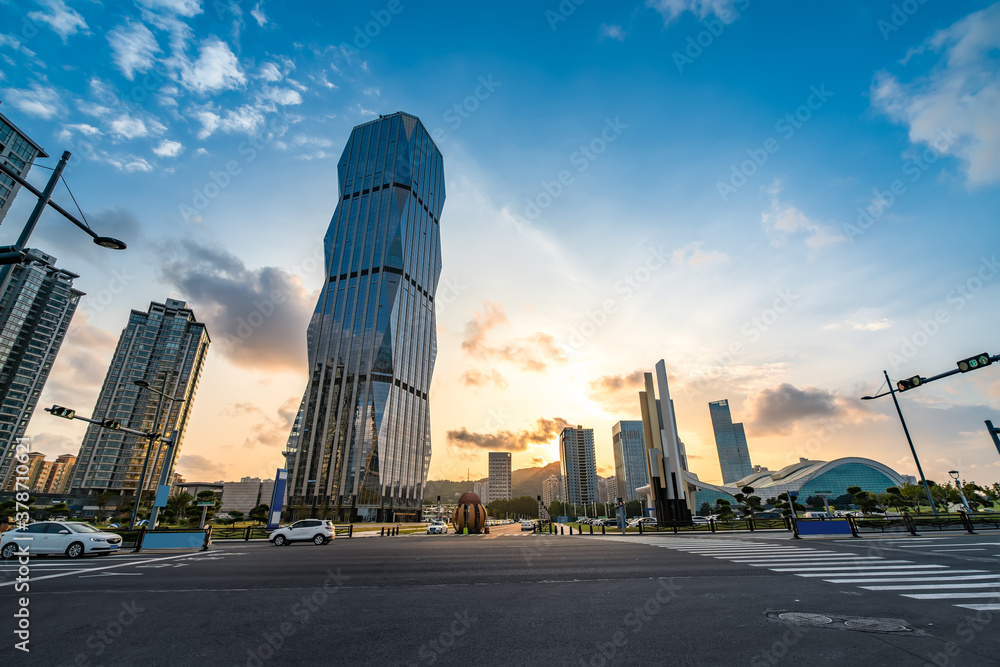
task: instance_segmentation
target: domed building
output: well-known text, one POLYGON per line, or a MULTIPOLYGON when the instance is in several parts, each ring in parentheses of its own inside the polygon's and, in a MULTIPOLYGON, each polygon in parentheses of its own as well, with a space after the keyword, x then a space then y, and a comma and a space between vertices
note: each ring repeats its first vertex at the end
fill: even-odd
POLYGON ((728 485, 714 485, 699 480, 696 474, 685 470, 685 479, 693 493, 693 509, 696 513, 704 501, 714 506, 717 499, 725 499, 735 504, 733 496, 746 486, 752 487, 755 494, 765 501, 787 492, 799 494, 797 502, 802 503, 809 497, 820 496, 832 500, 847 493, 847 487, 855 486, 872 493, 884 493, 887 488, 899 486, 915 480, 899 474, 887 466, 874 460, 858 457, 847 457, 828 462, 802 458, 797 462, 776 471, 758 467, 753 473, 728 485))

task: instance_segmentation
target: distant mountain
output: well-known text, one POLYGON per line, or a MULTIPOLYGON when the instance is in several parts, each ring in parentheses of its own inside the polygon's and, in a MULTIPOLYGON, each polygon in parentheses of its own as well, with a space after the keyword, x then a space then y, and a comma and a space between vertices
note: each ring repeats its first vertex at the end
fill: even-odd
MULTIPOLYGON (((560 476, 560 462, 556 461, 543 467, 534 467, 512 470, 512 497, 525 496, 536 497, 542 493, 542 481, 552 475, 560 476)), ((443 501, 447 502, 456 500, 462 493, 473 490, 474 481, 485 481, 489 478, 481 478, 477 480, 465 481, 439 480, 428 480, 425 487, 424 498, 434 500, 440 495, 443 501)))

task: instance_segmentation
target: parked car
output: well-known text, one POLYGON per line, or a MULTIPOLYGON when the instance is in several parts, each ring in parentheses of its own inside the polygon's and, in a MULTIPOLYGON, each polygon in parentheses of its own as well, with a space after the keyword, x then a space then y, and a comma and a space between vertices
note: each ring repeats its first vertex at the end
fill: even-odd
POLYGON ((448 530, 448 524, 440 520, 436 520, 431 522, 427 529, 427 534, 447 534, 448 530))
POLYGON ((269 535, 269 541, 278 546, 282 546, 299 541, 306 542, 310 541, 317 545, 327 544, 335 537, 333 521, 316 519, 305 519, 290 525, 276 529, 269 535))
POLYGON ((699 516, 692 516, 692 522, 696 525, 706 525, 709 523, 709 519, 705 517, 699 516))
POLYGON ((828 512, 822 511, 809 511, 804 513, 803 518, 810 519, 831 519, 836 518, 828 512))
POLYGON ((523 520, 520 522, 521 530, 522 532, 527 531, 533 531, 535 526, 534 522, 530 520, 523 520))
POLYGON ((641 517, 643 518, 634 519, 628 523, 628 527, 635 527, 641 524, 656 524, 656 519, 652 517, 641 517))
POLYGON ((781 519, 783 516, 781 512, 777 511, 770 510, 753 514, 753 519, 781 519))
POLYGON ((93 554, 106 555, 118 551, 121 544, 121 537, 116 534, 104 532, 86 523, 78 522, 61 522, 48 521, 32 523, 24 527, 4 532, 0 538, 0 557, 7 559, 14 558, 21 546, 26 546, 30 554, 64 554, 70 558, 93 554))

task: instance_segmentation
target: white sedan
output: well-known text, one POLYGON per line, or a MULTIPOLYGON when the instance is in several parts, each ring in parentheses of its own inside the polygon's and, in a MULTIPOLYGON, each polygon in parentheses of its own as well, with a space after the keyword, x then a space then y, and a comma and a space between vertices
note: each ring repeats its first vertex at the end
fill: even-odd
POLYGON ((89 554, 107 555, 118 551, 121 545, 121 537, 116 534, 104 532, 88 524, 79 522, 36 522, 25 527, 5 532, 0 537, 0 557, 7 559, 15 557, 22 546, 31 554, 64 554, 72 559, 89 554))
POLYGON ((448 530, 448 524, 441 522, 432 522, 427 529, 427 534, 447 534, 448 530))

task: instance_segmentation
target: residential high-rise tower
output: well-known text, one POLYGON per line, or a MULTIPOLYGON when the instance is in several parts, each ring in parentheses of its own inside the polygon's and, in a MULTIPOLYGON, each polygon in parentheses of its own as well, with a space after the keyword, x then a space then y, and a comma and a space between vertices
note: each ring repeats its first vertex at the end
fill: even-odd
MULTIPOLYGON (((41 147, 33 141, 6 117, 0 113, 0 156, 5 166, 13 171, 19 176, 24 178, 31 167, 36 158, 45 158, 49 157, 41 147)), ((2 222, 10 207, 12 201, 21 186, 6 174, 0 172, 0 222, 2 222)))
POLYGON ((484 500, 486 504, 495 500, 509 500, 511 496, 511 454, 507 452, 489 452, 489 477, 488 500, 484 500))
MULTIPOLYGON (((178 456, 210 342, 205 325, 197 321, 192 311, 183 300, 167 299, 165 303, 151 302, 148 312, 132 310, 126 327, 121 335, 93 412, 93 419, 115 419, 125 426, 147 432, 166 433, 175 443, 170 461, 165 461, 167 448, 157 444, 151 452, 144 489, 155 489, 163 465, 168 465, 168 476, 178 456), (134 385, 137 380, 147 381, 151 388, 182 400, 171 401, 150 390, 134 385)), ((91 425, 87 429, 70 483, 71 489, 96 492, 105 490, 134 493, 138 486, 149 442, 147 438, 91 425)))
POLYGON ((580 426, 575 428, 567 427, 560 433, 560 458, 562 478, 562 495, 564 502, 577 506, 597 502, 597 481, 593 429, 587 429, 580 426))
POLYGON ((51 368, 83 292, 73 288, 73 281, 78 275, 56 267, 55 258, 37 250, 29 250, 30 259, 26 263, 0 267, 0 285, 4 286, 0 299, 0 458, 0 488, 4 487, 12 467, 18 438, 23 437, 51 368))
POLYGON ((442 156, 420 121, 410 114, 399 112, 354 127, 338 165, 339 199, 325 238, 326 278, 307 333, 309 376, 302 412, 301 429, 294 456, 289 456, 288 498, 292 517, 321 516, 343 520, 359 518, 382 520, 419 519, 431 453, 431 441, 428 396, 436 355, 435 293, 441 268, 439 226, 445 195, 442 156))

